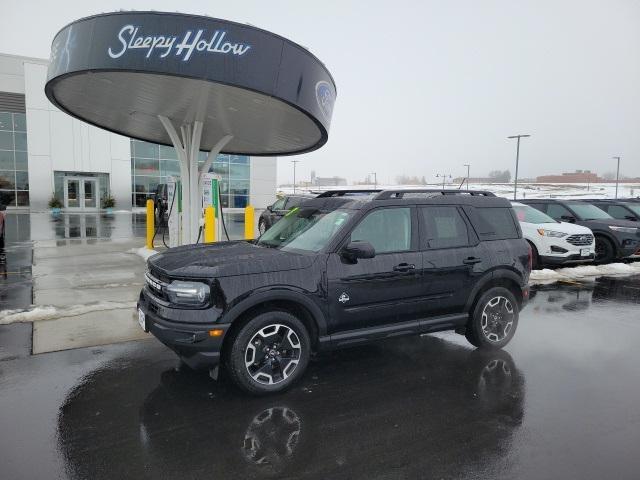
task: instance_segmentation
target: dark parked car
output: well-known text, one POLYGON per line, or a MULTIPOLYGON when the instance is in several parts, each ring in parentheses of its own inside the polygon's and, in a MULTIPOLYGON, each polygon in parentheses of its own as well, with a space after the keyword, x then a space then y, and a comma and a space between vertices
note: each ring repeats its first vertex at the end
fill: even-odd
POLYGON ((640 221, 640 203, 632 201, 620 200, 596 199, 598 200, 590 200, 587 202, 603 210, 616 219, 627 220, 636 222, 640 221))
POLYGON ((585 201, 577 200, 537 199, 518 200, 545 213, 556 220, 574 223, 590 228, 594 233, 596 245, 596 262, 607 263, 616 259, 627 258, 640 252, 640 230, 637 223, 632 221, 615 219, 607 212, 585 201))
POLYGON ((416 190, 389 190, 352 198, 343 192, 328 192, 306 202, 255 241, 236 241, 174 248, 149 258, 145 284, 138 301, 140 325, 176 352, 188 366, 209 368, 216 379, 220 360, 235 383, 252 394, 282 391, 303 374, 313 351, 402 335, 448 330, 463 334, 473 346, 497 350, 508 343, 516 331, 519 312, 527 299, 532 257, 530 245, 523 239, 520 227, 510 203, 487 192, 416 190))
POLYGON ((290 195, 281 197, 260 214, 258 225, 260 236, 272 226, 290 210, 301 205, 306 201, 315 197, 315 195, 290 195))

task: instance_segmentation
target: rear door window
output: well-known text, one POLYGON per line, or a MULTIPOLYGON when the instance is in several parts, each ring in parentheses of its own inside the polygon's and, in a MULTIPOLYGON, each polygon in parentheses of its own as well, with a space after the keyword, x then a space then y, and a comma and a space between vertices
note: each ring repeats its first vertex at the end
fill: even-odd
POLYGON ((420 208, 421 234, 420 245, 422 249, 435 249, 461 247, 469 245, 469 234, 467 225, 460 212, 455 206, 429 206, 420 208))
POLYGON ((506 208, 500 207, 496 208, 476 207, 475 209, 478 219, 478 224, 476 227, 477 233, 482 240, 495 240, 519 238, 519 234, 511 208, 506 208))

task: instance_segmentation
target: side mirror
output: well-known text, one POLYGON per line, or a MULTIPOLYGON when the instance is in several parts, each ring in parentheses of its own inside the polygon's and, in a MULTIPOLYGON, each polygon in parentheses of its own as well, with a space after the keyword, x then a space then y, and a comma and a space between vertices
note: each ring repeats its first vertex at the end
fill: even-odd
POLYGON ((560 217, 562 221, 571 223, 575 223, 576 222, 576 218, 570 215, 563 215, 560 217))
POLYGON ((625 219, 631 221, 638 221, 638 218, 632 215, 627 215, 626 217, 625 215, 625 219))
POLYGON ((344 246, 341 252, 341 255, 346 258, 353 261, 359 259, 366 259, 375 257, 375 250, 373 246, 368 242, 364 241, 354 241, 356 242, 351 242, 344 246))
POLYGON ((273 205, 269 205, 266 207, 269 212, 272 212, 273 210, 273 205))

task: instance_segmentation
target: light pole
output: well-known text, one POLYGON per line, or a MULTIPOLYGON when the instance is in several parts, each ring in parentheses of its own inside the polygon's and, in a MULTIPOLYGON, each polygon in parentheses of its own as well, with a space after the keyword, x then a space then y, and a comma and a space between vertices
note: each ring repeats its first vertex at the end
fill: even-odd
POLYGON ((443 178, 442 183, 443 181, 443 189, 445 189, 445 183, 447 176, 448 178, 452 178, 452 176, 451 175, 441 174, 436 174, 436 178, 440 178, 441 177, 443 178))
POLYGON ((469 186, 470 172, 470 164, 465 164, 463 165, 467 167, 467 191, 469 190, 469 186))
POLYGON ((519 153, 520 139, 529 137, 532 135, 526 134, 519 134, 521 135, 517 135, 506 137, 509 139, 517 138, 516 164, 515 172, 514 185, 514 200, 516 199, 517 191, 518 170, 519 164, 519 153))
POLYGON ((377 173, 375 172, 370 172, 369 175, 374 175, 374 189, 377 189, 377 173))
POLYGON ((296 191, 296 164, 301 161, 299 160, 291 160, 291 161, 293 164, 293 192, 295 195, 296 191))
POLYGON ((619 179, 620 161, 621 157, 619 156, 614 156, 611 158, 616 159, 617 159, 617 163, 616 182, 615 197, 617 200, 618 196, 618 187, 619 179))

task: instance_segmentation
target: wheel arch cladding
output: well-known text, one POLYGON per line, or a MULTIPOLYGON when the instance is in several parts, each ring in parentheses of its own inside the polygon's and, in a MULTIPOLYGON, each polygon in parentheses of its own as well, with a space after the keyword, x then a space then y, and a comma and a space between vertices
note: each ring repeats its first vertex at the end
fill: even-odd
POLYGON ((477 284, 469 298, 466 308, 466 312, 472 313, 480 297, 489 289, 495 287, 503 287, 511 291, 517 300, 519 309, 522 307, 523 299, 522 288, 515 273, 507 270, 499 270, 487 275, 477 284))
POLYGON ((316 350, 319 337, 323 331, 324 322, 324 318, 319 318, 305 302, 298 301, 298 299, 278 297, 278 298, 263 299, 257 302, 252 302, 239 312, 235 313, 233 317, 230 321, 231 325, 225 337, 221 350, 221 355, 223 355, 229 345, 234 339, 238 331, 248 322, 256 316, 262 313, 274 311, 284 311, 291 314, 300 320, 307 329, 311 342, 312 350, 316 350))

